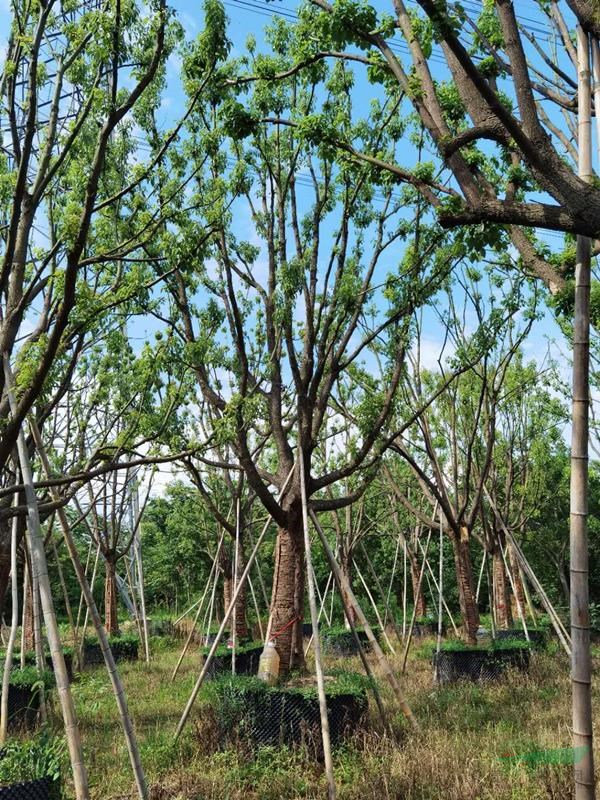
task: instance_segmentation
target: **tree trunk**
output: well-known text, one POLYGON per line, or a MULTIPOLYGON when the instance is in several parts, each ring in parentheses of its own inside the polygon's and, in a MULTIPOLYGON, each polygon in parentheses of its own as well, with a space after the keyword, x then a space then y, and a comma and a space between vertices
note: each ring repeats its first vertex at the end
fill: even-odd
POLYGON ((348 608, 352 619, 348 620, 348 615, 344 612, 346 625, 350 630, 353 623, 356 627, 357 622, 356 611, 354 605, 351 600, 351 594, 353 590, 353 582, 352 569, 350 561, 350 556, 347 554, 342 554, 339 562, 341 571, 344 578, 342 585, 343 604, 344 608, 348 608))
POLYGON ((514 592, 511 596, 512 602, 512 614, 515 619, 518 615, 518 610, 519 606, 523 609, 527 609, 527 600, 524 589, 521 568, 517 556, 511 543, 509 543, 506 550, 513 579, 514 587, 514 592))
MULTIPOLYGON (((494 617, 497 628, 502 629, 506 629, 512 627, 513 621, 510 600, 510 594, 507 576, 501 550, 498 546, 495 546, 492 553, 493 575, 493 593, 494 617)), ((524 601, 520 607, 525 608, 524 601)))
POLYGON ((304 604, 304 548, 300 500, 296 500, 288 512, 288 523, 286 527, 278 529, 275 553, 275 560, 270 621, 270 637, 274 638, 280 658, 280 674, 284 675, 292 669, 302 668, 304 664, 302 633, 302 623, 304 604))
POLYGON ((475 597, 470 550, 469 549, 469 530, 461 525, 460 537, 452 536, 455 564, 460 606, 463 622, 463 628, 468 641, 472 643, 476 643, 476 633, 480 623, 479 612, 475 597))
POLYGON ((421 571, 416 556, 412 555, 410 557, 410 567, 413 595, 413 601, 416 619, 427 616, 427 608, 425 596, 423 589, 423 581, 419 580, 421 571))
MULTIPOLYGON (((235 626, 236 642, 242 641, 248 637, 247 613, 246 585, 244 584, 241 591, 238 595, 235 609, 230 620, 230 630, 233 635, 234 620, 235 618, 235 626)), ((234 566, 231 558, 227 557, 222 561, 224 577, 223 589, 224 611, 228 609, 234 593, 234 585, 233 572, 234 566)), ((241 543, 240 544, 238 571, 238 581, 244 570, 245 562, 243 557, 241 543)))
POLYGON ((4 616, 6 601, 7 590, 10 576, 11 564, 10 551, 11 539, 10 524, 8 520, 3 520, 0 524, 0 619, 4 616))
POLYGON ((105 630, 109 636, 118 635, 119 631, 116 574, 116 565, 110 557, 105 560, 105 630))

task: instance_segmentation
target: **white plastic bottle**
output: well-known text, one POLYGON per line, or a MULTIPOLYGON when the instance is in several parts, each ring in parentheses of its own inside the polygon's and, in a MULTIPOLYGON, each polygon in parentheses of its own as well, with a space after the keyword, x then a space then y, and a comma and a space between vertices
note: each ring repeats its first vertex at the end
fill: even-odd
POLYGON ((263 681, 270 685, 274 685, 277 681, 279 673, 280 658, 275 646, 275 640, 270 640, 265 646, 260 658, 257 677, 263 681))

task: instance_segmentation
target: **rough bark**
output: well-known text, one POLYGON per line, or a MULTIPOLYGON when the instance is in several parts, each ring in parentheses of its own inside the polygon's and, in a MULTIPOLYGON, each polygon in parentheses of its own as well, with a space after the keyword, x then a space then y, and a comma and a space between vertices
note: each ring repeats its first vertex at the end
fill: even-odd
POLYGON ((304 664, 302 641, 302 624, 304 600, 304 547, 300 501, 293 503, 288 515, 288 525, 278 529, 275 552, 275 561, 271 607, 270 634, 275 640, 280 659, 280 674, 284 675, 292 669, 302 668, 304 664))
POLYGON ((118 635, 119 631, 118 618, 117 588, 116 581, 116 566, 113 560, 108 558, 105 563, 105 592, 104 596, 105 604, 105 630, 109 636, 118 635))
MULTIPOLYGON (((524 611, 527 607, 527 600, 524 589, 520 565, 512 544, 508 544, 507 552, 514 585, 514 592, 511 596, 512 604, 512 613, 515 618, 518 616, 518 611, 519 605, 524 611)), ((568 589, 567 591, 567 599, 568 597, 568 589)))
MULTIPOLYGON (((499 547, 495 547, 492 553, 493 575, 493 591, 494 617, 497 628, 502 629, 512 628, 513 620, 511 606, 511 594, 509 590, 508 580, 501 551, 499 547)), ((524 603, 520 608, 525 608, 524 603)))
POLYGON ((416 557, 410 557, 410 566, 413 595, 413 601, 416 615, 416 619, 426 616, 427 612, 427 608, 425 596, 423 589, 423 581, 419 581, 421 569, 416 557))
MULTIPOLYGON (((230 629, 233 634, 234 622, 235 618, 235 630, 236 640, 239 641, 248 638, 246 585, 244 584, 238 596, 235 609, 231 619, 230 629)), ((229 608, 234 591, 233 564, 231 559, 228 557, 223 560, 223 571, 224 575, 223 590, 224 609, 229 608)), ((238 568, 238 581, 244 570, 245 562, 240 548, 238 568)))
POLYGON ((459 537, 452 537, 460 607, 463 620, 463 627, 465 635, 470 642, 476 642, 476 633, 480 623, 479 612, 475 597, 471 558, 469 547, 469 531, 463 526, 459 537))
POLYGON ((344 579, 342 583, 342 592, 344 608, 348 608, 352 620, 348 619, 348 614, 344 613, 347 627, 351 628, 353 623, 356 626, 357 622, 356 610, 350 598, 353 591, 353 578, 350 557, 345 556, 340 559, 340 568, 344 579))

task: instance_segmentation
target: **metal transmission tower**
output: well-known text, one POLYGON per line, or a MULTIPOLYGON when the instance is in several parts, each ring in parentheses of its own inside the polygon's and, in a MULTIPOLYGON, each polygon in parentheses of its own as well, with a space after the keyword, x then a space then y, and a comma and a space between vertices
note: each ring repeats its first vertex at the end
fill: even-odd
POLYGON ((12 70, 6 69, 1 83, 0 128, 0 150, 7 157, 10 170, 20 161, 19 157, 28 129, 31 106, 29 97, 32 80, 32 63, 36 63, 35 88, 36 99, 33 126, 32 158, 28 162, 28 179, 35 174, 39 152, 43 146, 45 134, 50 124, 56 124, 57 139, 62 136, 69 120, 76 119, 84 101, 80 84, 70 82, 68 72, 62 77, 56 110, 56 119, 51 119, 56 101, 56 83, 59 65, 63 65, 70 54, 68 31, 85 16, 93 12, 100 12, 106 5, 106 0, 77 0, 73 2, 49 0, 51 10, 33 55, 26 40, 35 40, 36 19, 26 17, 26 12, 20 8, 18 0, 12 0, 13 22, 21 28, 19 36, 15 37, 15 30, 11 31, 7 59, 14 65, 12 70))

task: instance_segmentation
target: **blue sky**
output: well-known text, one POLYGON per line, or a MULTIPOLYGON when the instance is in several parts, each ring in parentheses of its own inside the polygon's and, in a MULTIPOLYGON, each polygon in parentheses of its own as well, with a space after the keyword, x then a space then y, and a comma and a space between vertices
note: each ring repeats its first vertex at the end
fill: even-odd
MULTIPOLYGON (((229 36, 233 44, 233 55, 240 54, 244 51, 247 37, 250 33, 256 38, 259 50, 264 45, 263 28, 271 20, 274 10, 283 16, 291 18, 297 5, 293 0, 275 1, 267 4, 264 0, 225 0, 225 7, 230 20, 229 36)), ((550 355, 562 363, 563 376, 567 379, 569 372, 568 358, 569 348, 550 313, 546 313, 541 321, 536 324, 524 347, 526 358, 542 362, 550 355)), ((180 60, 176 55, 169 60, 167 86, 162 106, 163 123, 167 128, 180 116, 184 108, 184 99, 179 78, 180 60)), ((175 9, 188 37, 193 38, 202 28, 201 2, 186 0, 176 0, 171 4, 175 9)), ((424 318, 425 342, 423 347, 426 360, 433 364, 437 356, 442 338, 442 333, 434 313, 426 312, 424 318)), ((540 42, 544 42, 543 31, 543 22, 534 0, 520 0, 516 4, 518 13, 540 42)), ((153 320, 139 319, 130 328, 131 336, 140 343, 154 332, 158 326, 153 320)), ((358 103, 363 96, 366 105, 376 90, 362 78, 357 81, 358 103)), ((0 38, 6 40, 7 11, 9 0, 0 0, 0 38)), ((240 215, 239 235, 251 239, 252 231, 248 216, 240 215)), ((441 60, 434 55, 433 64, 439 78, 446 74, 441 60)), ((389 13, 392 7, 391 0, 377 0, 375 7, 389 13)), ((544 232, 543 237, 551 246, 560 244, 560 236, 544 232)), ((463 0, 468 11, 481 6, 476 0, 463 0)))

